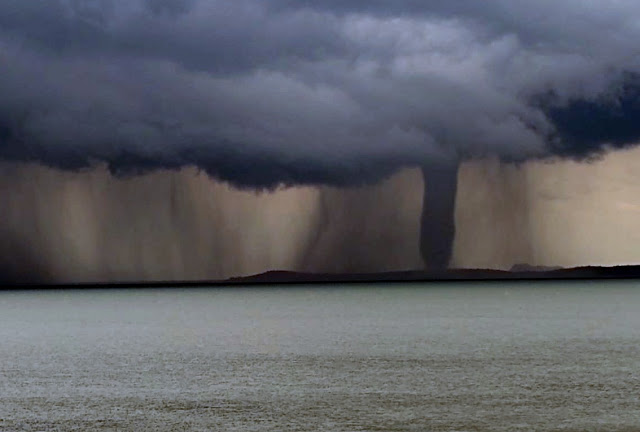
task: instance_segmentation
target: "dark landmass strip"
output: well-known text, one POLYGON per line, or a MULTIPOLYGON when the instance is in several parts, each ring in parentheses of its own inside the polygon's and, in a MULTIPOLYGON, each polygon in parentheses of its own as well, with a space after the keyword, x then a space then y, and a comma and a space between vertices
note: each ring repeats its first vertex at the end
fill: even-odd
POLYGON ((486 269, 453 269, 437 271, 410 271, 371 273, 338 274, 304 273, 281 271, 272 271, 250 276, 232 278, 223 282, 230 284, 292 283, 299 283, 378 282, 415 282, 426 281, 430 282, 449 281, 485 281, 514 280, 554 280, 615 279, 640 279, 640 265, 605 267, 592 266, 547 270, 535 268, 525 271, 509 271, 486 269))
POLYGON ((346 283, 433 282, 467 281, 471 282, 496 281, 572 280, 607 279, 640 279, 640 265, 606 267, 590 266, 571 268, 552 269, 522 265, 518 265, 510 271, 486 269, 471 269, 423 270, 371 273, 308 273, 284 271, 272 271, 244 277, 234 277, 226 280, 148 281, 106 281, 98 283, 71 283, 67 284, 57 283, 53 284, 41 281, 6 279, 0 278, 0 287, 35 288, 39 287, 54 288, 78 288, 181 287, 199 286, 203 287, 281 284, 313 284, 346 283))

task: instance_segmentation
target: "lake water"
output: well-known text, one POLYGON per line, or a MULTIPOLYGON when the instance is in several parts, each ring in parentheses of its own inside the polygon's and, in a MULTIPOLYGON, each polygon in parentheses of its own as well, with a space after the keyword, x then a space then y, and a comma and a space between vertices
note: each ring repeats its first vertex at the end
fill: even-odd
POLYGON ((640 431, 640 282, 550 283, 434 284, 357 286, 147 290, 0 291, 0 431, 509 431, 640 431))

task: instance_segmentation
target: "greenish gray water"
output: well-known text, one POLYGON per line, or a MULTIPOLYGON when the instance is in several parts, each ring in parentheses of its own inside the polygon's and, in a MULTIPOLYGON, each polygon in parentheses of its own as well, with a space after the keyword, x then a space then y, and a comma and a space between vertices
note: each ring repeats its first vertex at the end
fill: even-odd
POLYGON ((455 284, 233 289, 120 290, 0 292, 0 431, 108 430, 113 431, 626 431, 640 431, 640 286, 636 282, 455 284))

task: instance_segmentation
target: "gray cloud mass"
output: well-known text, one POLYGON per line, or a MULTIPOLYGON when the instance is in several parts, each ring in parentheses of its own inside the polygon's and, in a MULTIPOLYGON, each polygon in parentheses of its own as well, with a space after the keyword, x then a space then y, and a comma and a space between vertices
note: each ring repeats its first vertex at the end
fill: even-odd
POLYGON ((522 0, 456 1, 173 0, 5 0, 0 3, 0 158, 40 162, 54 167, 77 169, 102 162, 118 175, 193 164, 213 176, 247 187, 321 183, 343 185, 373 182, 404 166, 422 165, 426 162, 496 156, 508 161, 551 156, 586 158, 606 149, 634 144, 640 136, 639 60, 640 6, 634 1, 605 2, 580 0, 527 2, 522 0))

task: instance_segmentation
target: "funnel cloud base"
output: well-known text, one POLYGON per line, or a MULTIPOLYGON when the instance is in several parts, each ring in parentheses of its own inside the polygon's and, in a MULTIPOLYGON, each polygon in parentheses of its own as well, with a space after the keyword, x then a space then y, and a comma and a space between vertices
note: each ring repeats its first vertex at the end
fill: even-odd
POLYGON ((427 269, 445 269, 449 266, 451 259, 455 234, 455 222, 454 218, 457 187, 458 163, 439 164, 434 163, 422 165, 422 172, 424 183, 423 208, 421 216, 420 251, 427 269))

